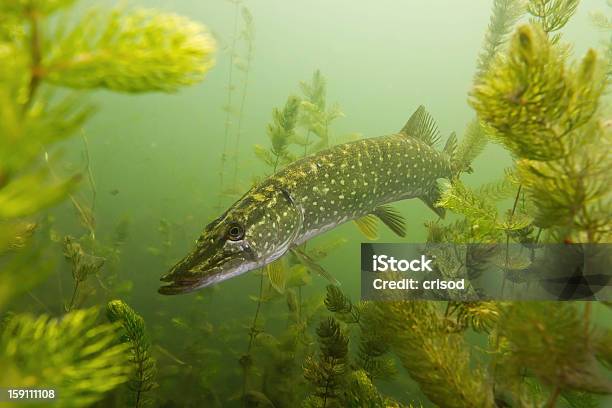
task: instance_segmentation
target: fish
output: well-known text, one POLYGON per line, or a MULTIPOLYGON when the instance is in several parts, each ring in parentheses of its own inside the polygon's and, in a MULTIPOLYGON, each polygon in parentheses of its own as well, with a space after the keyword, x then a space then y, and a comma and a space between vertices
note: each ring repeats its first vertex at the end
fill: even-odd
POLYGON ((405 219, 389 203, 418 197, 440 217, 444 217, 444 209, 435 205, 440 197, 439 179, 452 179, 458 172, 454 154, 457 144, 456 135, 451 133, 442 151, 435 148, 440 136, 436 123, 423 106, 419 106, 401 130, 397 133, 340 144, 296 160, 254 186, 217 218, 205 227, 191 252, 173 266, 161 279, 164 283, 158 290, 160 294, 169 295, 188 293, 229 279, 269 264, 290 251, 309 269, 338 284, 334 278, 299 248, 301 244, 346 222, 353 221, 364 224, 369 228, 373 217, 377 218, 399 236, 405 236, 405 219))

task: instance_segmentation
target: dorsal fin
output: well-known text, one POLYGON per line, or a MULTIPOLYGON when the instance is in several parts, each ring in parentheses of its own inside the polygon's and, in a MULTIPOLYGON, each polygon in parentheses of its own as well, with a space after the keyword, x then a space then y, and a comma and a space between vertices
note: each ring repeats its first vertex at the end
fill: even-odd
POLYGON ((431 146, 433 146, 438 141, 440 136, 437 125, 432 117, 421 104, 412 115, 400 132, 404 135, 418 139, 431 146))

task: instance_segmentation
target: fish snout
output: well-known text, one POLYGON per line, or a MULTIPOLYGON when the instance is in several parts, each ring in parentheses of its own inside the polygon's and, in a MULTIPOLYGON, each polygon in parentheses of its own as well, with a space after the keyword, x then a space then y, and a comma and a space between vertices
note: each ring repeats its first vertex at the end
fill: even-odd
POLYGON ((161 286, 158 291, 160 294, 177 294, 189 292, 200 286, 202 279, 202 275, 200 271, 203 257, 199 256, 198 252, 194 252, 178 262, 165 274, 160 277, 160 281, 170 283, 169 285, 161 286))

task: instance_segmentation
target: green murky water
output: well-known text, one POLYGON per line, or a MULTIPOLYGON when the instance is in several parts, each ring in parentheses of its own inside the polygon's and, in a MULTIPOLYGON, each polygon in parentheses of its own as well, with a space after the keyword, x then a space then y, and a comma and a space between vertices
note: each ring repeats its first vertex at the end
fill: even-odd
MULTIPOLYGON (((296 285, 279 292, 256 270, 191 294, 170 297, 158 294, 159 277, 190 251, 205 225, 217 217, 256 181, 271 173, 271 167, 262 162, 253 151, 255 145, 271 148, 266 126, 272 121, 272 109, 283 107, 289 95, 303 96, 299 81, 310 81, 316 69, 325 77, 327 108, 337 104, 343 115, 328 125, 329 144, 398 132, 418 105, 424 105, 437 122, 443 140, 455 130, 460 139, 475 114, 467 101, 491 12, 491 1, 381 1, 375 2, 254 0, 241 2, 176 0, 166 1, 140 0, 137 4, 183 15, 207 26, 217 43, 216 63, 202 82, 169 95, 158 93, 129 95, 97 90, 87 97, 99 110, 83 129, 95 192, 93 212, 97 245, 86 252, 106 258, 105 266, 81 285, 72 305, 74 309, 105 305, 109 300, 121 298, 143 317, 157 368, 154 388, 145 395, 155 407, 297 406, 319 390, 303 377, 307 355, 317 359, 319 351, 316 329, 330 314, 323 303, 328 281, 306 272, 303 286, 296 285), (239 34, 245 27, 242 7, 251 11, 254 29, 250 37, 239 34)), ((360 243, 367 240, 353 223, 347 223, 309 242, 307 247, 330 250, 319 263, 340 281, 342 292, 358 304, 360 293, 360 243)), ((46 280, 5 307, 5 311, 43 313, 61 317, 72 294, 74 283, 60 243, 41 239, 54 266, 46 280)), ((573 60, 581 58, 589 47, 602 50, 609 33, 594 27, 590 15, 595 11, 610 12, 604 1, 583 0, 563 31, 563 40, 572 44, 573 60)), ((402 357, 387 353, 397 372, 391 379, 373 379, 377 392, 405 405, 435 406, 429 390, 420 389, 402 357)), ((473 172, 462 176, 464 184, 474 187, 503 178, 504 170, 513 165, 512 155, 499 144, 490 143, 471 165, 473 172)), ((398 237, 380 225, 379 242, 423 242, 428 238, 425 223, 437 218, 420 200, 407 200, 395 205, 406 219, 407 238, 398 237)), ((70 199, 44 213, 44 237, 88 236, 70 199)), ((53 151, 62 153, 53 163, 60 175, 84 170, 87 158, 81 136, 54 146, 53 151)), ((129 390, 123 385, 106 393, 97 406, 133 406, 129 390)), ((342 328, 349 334, 350 371, 358 365, 359 331, 349 324, 342 328)), ((92 193, 86 170, 81 188, 74 193, 74 199, 86 207, 92 207, 92 193)), ((487 347, 487 335, 469 329, 465 336, 469 348, 487 347)), ((333 398, 322 405, 321 398, 306 406, 382 406, 333 398)), ((606 326, 610 313, 599 303, 592 306, 591 319, 606 326)), ((544 381, 538 386, 544 403, 555 388, 544 381)), ((497 203, 502 212, 512 207, 513 196, 497 203)), ((486 356, 474 357, 469 364, 491 365, 486 356)), ((440 406, 478 406, 458 399, 440 406)), ((296 134, 305 138, 308 128, 298 124, 296 134)), ((572 406, 568 399, 559 397, 556 406, 572 406)), ((592 406, 605 406, 605 399, 597 399, 592 406)), ((303 149, 294 145, 292 154, 299 156, 303 149)), ((582 319, 584 305, 576 305, 582 319)), ((501 406, 523 406, 514 401, 501 406)), ((450 221, 461 218, 450 212, 450 221)))

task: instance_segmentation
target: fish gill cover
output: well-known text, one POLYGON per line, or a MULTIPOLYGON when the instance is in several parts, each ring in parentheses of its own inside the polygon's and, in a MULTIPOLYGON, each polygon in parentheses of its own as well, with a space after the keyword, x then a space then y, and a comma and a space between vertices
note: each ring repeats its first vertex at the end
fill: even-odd
MULTIPOLYGON (((216 42, 202 24, 172 12, 130 7, 89 9, 75 0, 0 0, 0 379, 0 406, 25 390, 55 390, 54 401, 28 400, 20 403, 73 407, 179 407, 598 407, 609 403, 612 334, 606 302, 414 301, 356 301, 354 281, 342 273, 357 258, 358 241, 389 237, 381 222, 404 241, 419 240, 414 226, 425 221, 425 243, 497 244, 503 255, 495 254, 507 291, 524 281, 525 260, 509 256, 513 245, 610 243, 610 127, 608 98, 611 64, 610 19, 594 12, 591 20, 609 37, 599 49, 591 49, 577 59, 563 31, 580 9, 578 0, 495 0, 467 100, 475 112, 461 136, 441 137, 437 123, 416 98, 401 94, 407 123, 388 123, 390 136, 375 139, 337 131, 344 111, 328 97, 338 89, 318 70, 273 111, 269 126, 252 127, 251 100, 267 108, 258 68, 255 25, 262 6, 234 0, 224 9, 231 14, 216 42), (175 206, 170 215, 136 199, 146 184, 129 174, 148 153, 125 140, 105 151, 90 133, 97 120, 106 120, 128 141, 155 138, 156 127, 140 138, 126 133, 140 125, 134 117, 114 123, 93 105, 100 89, 120 93, 173 92, 202 81, 213 65, 216 43, 224 52, 217 57, 223 62, 206 83, 228 80, 221 92, 205 88, 223 109, 219 132, 211 130, 205 143, 190 146, 200 161, 216 160, 208 144, 221 146, 218 174, 210 186, 194 188, 182 201, 206 207, 206 214, 177 219, 175 206), (158 297, 151 282, 176 264, 168 277, 172 293, 198 287, 211 266, 225 270, 233 262, 230 278, 252 266, 252 273, 183 297, 158 297), (409 217, 404 206, 388 203, 416 197, 434 211, 409 217), (485 169, 485 161, 509 164, 500 180, 483 182, 485 169), (107 177, 101 169, 128 150, 130 164, 107 177), (351 219, 363 238, 343 226, 321 239, 310 239, 351 219), (211 221, 191 254, 184 257, 207 216, 211 221), (68 146, 81 154, 76 165, 61 153, 68 146), (505 149, 507 161, 486 154, 493 148, 505 149), (255 152, 243 152, 252 140, 255 152), (123 211, 114 221, 113 207, 123 211), (98 314, 106 306, 107 320, 98 314)), ((475 245, 473 252, 444 254, 444 273, 466 266, 472 275, 484 274, 494 254, 475 245)), ((170 165, 155 175, 156 162, 147 160, 148 180, 162 190, 164 173, 176 176, 168 193, 175 202, 188 176, 170 165)), ((168 138, 178 145, 183 115, 176 115, 168 138)), ((265 80, 286 83, 277 64, 265 80)), ((189 152, 181 152, 181 162, 188 163, 189 152)), ((197 167, 198 181, 208 176, 197 167)), ((327 44, 318 44, 317 59, 327 44)), ((195 102, 200 112, 211 108, 195 102)))

